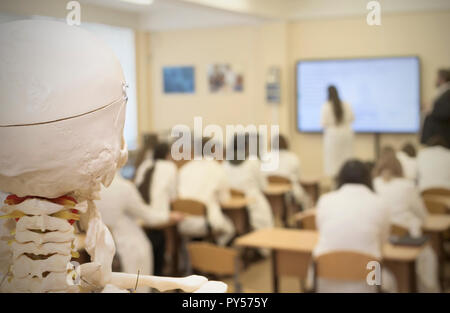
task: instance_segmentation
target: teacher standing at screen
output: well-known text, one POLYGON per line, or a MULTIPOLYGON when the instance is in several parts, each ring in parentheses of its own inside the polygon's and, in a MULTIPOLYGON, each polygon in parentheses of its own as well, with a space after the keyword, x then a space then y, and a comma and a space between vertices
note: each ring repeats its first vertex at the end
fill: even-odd
POLYGON ((349 159, 353 157, 353 131, 351 125, 354 119, 354 116, 351 107, 348 103, 341 101, 339 97, 338 92, 335 86, 332 85, 328 87, 328 101, 322 106, 321 115, 321 125, 324 131, 324 170, 326 175, 330 177, 336 177, 342 165, 349 159))

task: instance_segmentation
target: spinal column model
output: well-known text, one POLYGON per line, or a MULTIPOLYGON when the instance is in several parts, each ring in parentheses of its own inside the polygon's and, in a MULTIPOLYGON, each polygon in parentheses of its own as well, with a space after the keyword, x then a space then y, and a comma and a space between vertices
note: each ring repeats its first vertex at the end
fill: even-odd
MULTIPOLYGON (((86 290, 113 290, 113 286, 126 289, 134 287, 137 279, 136 274, 111 273, 111 265, 115 250, 111 234, 102 222, 93 200, 97 199, 101 184, 108 186, 119 168, 127 161, 127 150, 123 135, 126 101, 125 82, 120 64, 111 51, 91 34, 75 26, 68 26, 62 23, 45 21, 20 21, 0 25, 0 141, 0 190, 10 193, 2 209, 3 222, 0 226, 0 235, 3 243, 9 246, 0 258, 0 272, 3 276, 0 287, 1 292, 62 292, 86 290), (86 250, 91 257, 91 262, 81 265, 78 278, 70 262, 74 252, 74 223, 81 215, 85 215, 87 222, 86 250)), ((225 291, 226 285, 208 281, 203 277, 170 278, 147 276, 141 276, 138 280, 138 286, 148 286, 163 290, 180 288, 186 291, 225 291)))

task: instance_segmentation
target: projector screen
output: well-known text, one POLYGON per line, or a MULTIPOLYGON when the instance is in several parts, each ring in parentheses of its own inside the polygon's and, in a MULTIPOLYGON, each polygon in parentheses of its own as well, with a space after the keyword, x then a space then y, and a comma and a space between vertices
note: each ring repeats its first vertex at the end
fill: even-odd
POLYGON ((300 132, 318 132, 323 131, 320 122, 321 108, 327 100, 327 86, 336 85, 341 100, 351 105, 355 118, 353 125, 354 131, 365 133, 414 133, 419 130, 420 98, 420 80, 419 59, 415 57, 394 57, 390 58, 341 59, 333 60, 313 60, 301 61, 297 63, 297 127, 300 132))

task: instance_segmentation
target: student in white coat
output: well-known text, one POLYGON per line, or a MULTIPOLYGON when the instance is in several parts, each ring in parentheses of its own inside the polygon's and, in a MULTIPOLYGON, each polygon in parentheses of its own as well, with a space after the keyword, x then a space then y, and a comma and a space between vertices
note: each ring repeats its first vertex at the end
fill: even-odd
POLYGON ((415 182, 417 179, 417 161, 416 157, 417 155, 415 147, 410 143, 406 143, 402 148, 401 150, 396 153, 396 157, 400 162, 402 167, 403 173, 405 178, 409 179, 415 182))
MULTIPOLYGON (((170 202, 176 199, 177 177, 177 169, 174 163, 170 159, 170 147, 168 143, 162 142, 156 144, 153 149, 152 158, 143 162, 140 168, 141 172, 136 178, 135 183, 142 197, 146 204, 151 206, 152 211, 163 216, 168 220, 169 215, 173 219, 177 220, 182 218, 182 215, 177 212, 170 212, 170 202)), ((166 241, 164 230, 156 230, 152 229, 147 231, 147 235, 151 242, 153 247, 154 263, 154 271, 155 275, 163 275, 163 271, 166 241)))
POLYGON ((353 112, 349 104, 340 100, 336 86, 328 86, 328 101, 322 106, 321 115, 321 125, 324 131, 324 147, 323 145, 324 168, 325 174, 329 177, 335 177, 343 164, 353 156, 353 140, 354 134, 351 126, 354 119, 353 112))
POLYGON ((308 208, 312 206, 312 200, 308 196, 304 190, 300 183, 301 171, 300 165, 300 161, 297 155, 293 152, 289 150, 289 144, 287 139, 285 136, 279 135, 278 139, 279 141, 279 166, 275 170, 271 171, 266 171, 262 173, 266 176, 275 175, 287 178, 289 179, 292 185, 292 195, 297 205, 300 205, 304 208, 308 208))
MULTIPOLYGON (((200 160, 192 160, 183 165, 179 170, 178 183, 178 197, 196 200, 204 203, 207 208, 207 215, 206 219, 202 217, 186 217, 178 226, 179 232, 188 237, 203 237, 207 235, 208 225, 212 228, 216 240, 219 245, 227 245, 233 237, 235 233, 234 226, 229 218, 224 215, 221 208, 220 203, 228 200, 230 196, 230 192, 227 178, 223 168, 211 155, 207 154, 200 160)), ((203 139, 202 150, 207 142, 207 139, 203 139)), ((192 158, 195 156, 192 148, 192 158)))
POLYGON ((450 189, 450 151, 449 142, 448 144, 442 136, 433 136, 428 142, 428 146, 420 151, 419 152, 417 161, 418 163, 418 183, 420 191, 432 188, 439 188, 450 189))
POLYGON ((227 148, 233 151, 234 159, 222 163, 229 183, 229 187, 237 190, 243 192, 249 201, 248 208, 249 212, 250 224, 253 230, 265 228, 273 227, 274 223, 272 210, 268 201, 263 193, 263 191, 267 184, 267 180, 261 173, 259 160, 249 160, 249 145, 244 135, 236 135, 227 148), (244 147, 238 147, 239 136, 244 136, 240 139, 245 141, 244 147))
MULTIPOLYGON (((101 213, 104 222, 110 230, 113 236, 116 246, 116 251, 118 254, 123 271, 129 273, 139 273, 145 275, 153 274, 153 257, 151 244, 142 230, 137 224, 135 218, 141 218, 147 226, 156 226, 164 223, 168 221, 170 216, 159 211, 153 210, 145 204, 133 182, 123 179, 118 172, 108 189, 102 186, 100 194, 101 199, 96 201, 96 204, 101 213)), ((140 291, 148 292, 148 288, 144 288, 140 291)))
MULTIPOLYGON (((422 235, 421 228, 428 214, 427 210, 418 190, 413 181, 403 177, 403 172, 401 164, 396 157, 394 149, 388 147, 383 149, 382 153, 375 167, 374 172, 375 177, 374 182, 374 188, 377 194, 388 204, 390 211, 390 218, 391 224, 402 226, 408 230, 411 236, 418 237, 422 235)), ((419 256, 416 265, 416 271, 418 278, 418 287, 419 291, 428 292, 439 292, 438 269, 438 262, 437 257, 430 245, 427 245, 419 256)))
MULTIPOLYGON (((370 172, 362 162, 355 160, 351 160, 346 162, 340 171, 337 182, 338 190, 322 195, 317 203, 316 223, 319 234, 319 240, 313 252, 314 256, 319 256, 325 253, 337 251, 355 251, 376 257, 381 259, 383 244, 388 241, 390 227, 389 218, 389 210, 385 203, 372 190, 370 172)), ((318 279, 318 292, 371 292, 375 291, 373 286, 369 286, 366 282, 347 282, 318 279)), ((391 291, 396 290, 395 281, 386 269, 382 268, 382 288, 391 291)))

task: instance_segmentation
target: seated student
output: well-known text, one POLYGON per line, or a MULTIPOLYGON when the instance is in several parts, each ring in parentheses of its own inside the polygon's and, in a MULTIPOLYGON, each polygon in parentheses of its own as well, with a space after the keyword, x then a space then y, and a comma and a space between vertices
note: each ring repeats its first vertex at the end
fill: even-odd
MULTIPOLYGON (((170 148, 168 143, 161 142, 155 145, 152 158, 150 162, 145 161, 141 167, 146 170, 141 175, 137 176, 135 183, 143 199, 151 208, 153 214, 158 214, 168 221, 169 215, 174 219, 179 220, 182 216, 176 212, 170 212, 170 202, 176 198, 176 181, 177 169, 174 163, 169 161, 170 155, 170 148)), ((164 230, 152 230, 147 232, 148 237, 152 243, 155 263, 154 269, 155 275, 162 275, 164 262, 165 250, 165 234, 164 230)))
POLYGON ((300 161, 297 155, 293 152, 289 150, 289 143, 285 136, 279 135, 278 139, 279 141, 279 164, 278 168, 273 171, 264 172, 265 175, 276 175, 281 176, 287 178, 291 181, 292 187, 292 194, 296 203, 303 206, 303 208, 308 208, 312 205, 311 200, 305 192, 302 187, 300 183, 300 178, 301 174, 300 167, 300 161))
MULTIPOLYGON (((207 208, 207 218, 199 217, 187 217, 178 225, 178 229, 181 234, 190 237, 203 237, 207 235, 208 229, 208 223, 212 230, 219 245, 227 245, 233 237, 235 233, 234 225, 223 213, 220 204, 220 202, 229 200, 230 194, 228 183, 225 172, 220 163, 215 160, 212 155, 208 153, 204 154, 201 160, 194 160, 194 149, 192 144, 191 154, 192 160, 184 164, 179 170, 178 183, 178 197, 183 200, 183 198, 196 200, 204 203, 207 208)), ((207 139, 202 139, 202 151, 208 141, 207 139)))
POLYGON ((439 188, 450 189, 450 151, 449 144, 442 136, 433 136, 428 142, 428 146, 420 151, 417 158, 418 166, 418 183, 420 191, 432 188, 439 188))
MULTIPOLYGON (((150 208, 144 202, 133 183, 122 178, 119 173, 117 173, 111 184, 108 188, 102 187, 100 194, 100 200, 95 201, 105 223, 112 233, 116 246, 116 250, 119 256, 123 271, 129 273, 136 273, 140 270, 140 274, 147 275, 153 273, 153 257, 151 244, 142 230, 137 224, 135 218, 142 218, 147 226, 156 226, 167 222, 171 216, 150 208)), ((147 288, 143 288, 142 291, 147 291, 147 288)))
MULTIPOLYGON (((319 240, 313 253, 316 257, 326 253, 337 251, 354 251, 373 256, 381 259, 383 244, 388 241, 390 227, 389 218, 389 209, 381 199, 372 190, 371 177, 369 171, 363 163, 357 160, 349 160, 344 164, 339 173, 337 181, 338 190, 322 195, 317 203, 316 223, 319 234, 319 240)), ((318 279, 318 292, 368 292, 375 290, 365 282, 346 282, 318 279)), ((382 274, 383 288, 390 291, 394 290, 395 281, 383 267, 382 274)))
POLYGON ((260 167, 260 163, 256 160, 249 160, 249 145, 246 140, 244 147, 238 147, 238 140, 245 141, 245 135, 235 135, 233 141, 227 149, 232 149, 234 158, 223 163, 223 167, 227 176, 229 187, 244 192, 246 197, 249 201, 248 210, 249 208, 250 225, 254 230, 271 227, 274 225, 272 210, 268 201, 263 193, 263 190, 267 184, 265 177, 261 174, 260 167))
POLYGON ((417 167, 416 150, 414 146, 410 143, 406 143, 402 148, 401 150, 396 153, 396 156, 400 163, 403 171, 404 177, 413 181, 416 181, 417 177, 417 167))
MULTIPOLYGON (((400 162, 397 160, 394 149, 389 147, 384 149, 376 165, 374 173, 375 177, 374 182, 374 188, 377 194, 389 205, 390 211, 390 218, 391 224, 399 225, 409 230, 410 235, 414 237, 422 235, 421 228, 428 213, 420 194, 413 181, 404 178, 400 162)), ((431 292, 439 292, 437 256, 428 244, 423 250, 416 263, 416 270, 418 278, 418 286, 420 291, 431 292)))

